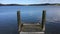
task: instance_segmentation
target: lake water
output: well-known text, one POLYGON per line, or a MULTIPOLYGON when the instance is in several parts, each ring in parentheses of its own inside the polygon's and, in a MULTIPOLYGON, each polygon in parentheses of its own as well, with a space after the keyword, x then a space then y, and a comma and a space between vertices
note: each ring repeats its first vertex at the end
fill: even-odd
POLYGON ((18 30, 17 25, 17 14, 16 14, 19 9, 21 13, 21 22, 24 23, 34 23, 41 22, 42 12, 44 10, 46 10, 46 34, 60 34, 60 6, 0 6, 0 34, 17 34, 17 28, 18 30))

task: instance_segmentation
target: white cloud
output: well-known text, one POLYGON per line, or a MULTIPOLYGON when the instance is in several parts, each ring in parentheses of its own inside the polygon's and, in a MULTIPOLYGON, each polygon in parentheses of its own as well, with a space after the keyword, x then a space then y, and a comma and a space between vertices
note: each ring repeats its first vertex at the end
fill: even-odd
POLYGON ((1 3, 13 3, 24 4, 33 4, 36 3, 34 4, 46 3, 48 1, 46 0, 0 0, 1 3))
POLYGON ((49 3, 60 3, 60 0, 48 0, 49 3))
POLYGON ((60 3, 60 0, 0 0, 0 3, 9 3, 7 4, 12 3, 23 4, 35 4, 46 3, 60 3))

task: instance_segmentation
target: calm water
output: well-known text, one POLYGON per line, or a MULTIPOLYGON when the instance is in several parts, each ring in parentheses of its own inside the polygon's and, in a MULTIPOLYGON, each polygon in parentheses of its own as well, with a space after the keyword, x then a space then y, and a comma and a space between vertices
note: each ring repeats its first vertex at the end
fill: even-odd
POLYGON ((17 10, 20 10, 21 12, 21 19, 22 23, 32 23, 41 22, 42 11, 45 10, 46 10, 46 34, 56 34, 60 34, 60 6, 0 6, 0 34, 17 34, 17 28, 18 30, 17 25, 17 15, 16 14, 17 10), (48 32, 49 33, 47 33, 47 32, 48 32))

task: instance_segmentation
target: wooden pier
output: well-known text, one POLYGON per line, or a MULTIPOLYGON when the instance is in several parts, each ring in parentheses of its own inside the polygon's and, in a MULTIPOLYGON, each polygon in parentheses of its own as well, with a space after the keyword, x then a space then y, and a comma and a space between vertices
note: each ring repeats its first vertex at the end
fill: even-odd
POLYGON ((20 19, 21 15, 20 17, 20 11, 17 11, 17 15, 18 27, 18 34, 44 34, 45 30, 45 26, 46 16, 46 12, 47 11, 43 10, 42 15, 42 20, 41 24, 25 24, 21 23, 21 17, 20 19))

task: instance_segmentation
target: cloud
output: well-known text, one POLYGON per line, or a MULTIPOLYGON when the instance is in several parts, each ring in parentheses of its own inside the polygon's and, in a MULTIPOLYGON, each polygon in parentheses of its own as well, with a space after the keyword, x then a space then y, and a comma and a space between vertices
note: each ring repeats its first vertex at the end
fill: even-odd
POLYGON ((37 4, 49 2, 46 0, 0 0, 1 3, 9 3, 7 4, 12 3, 23 4, 37 4))
POLYGON ((17 3, 19 1, 17 0, 0 0, 0 3, 7 4, 13 3, 17 3))
POLYGON ((48 0, 49 3, 60 3, 60 0, 48 0))
POLYGON ((19 4, 35 4, 46 3, 60 3, 60 0, 0 0, 0 3, 8 4, 12 3, 19 4))

